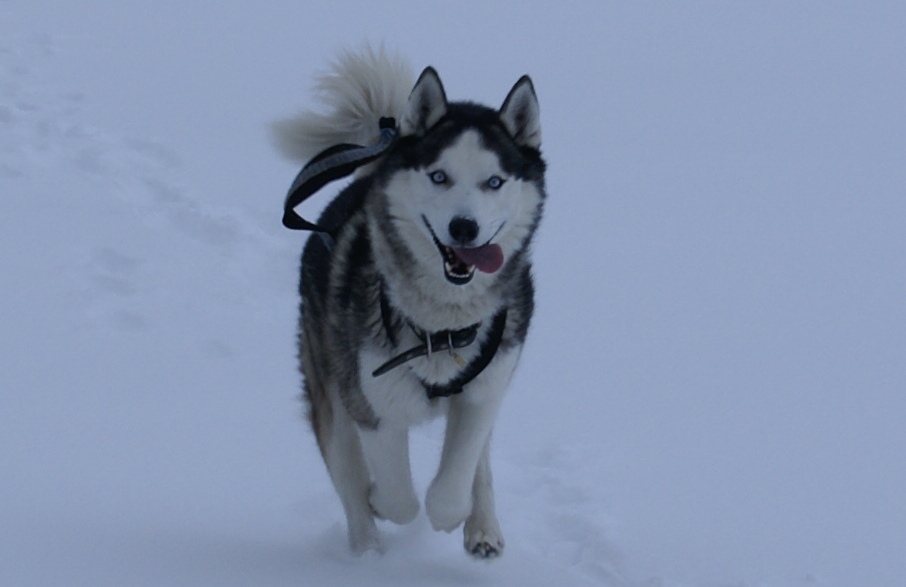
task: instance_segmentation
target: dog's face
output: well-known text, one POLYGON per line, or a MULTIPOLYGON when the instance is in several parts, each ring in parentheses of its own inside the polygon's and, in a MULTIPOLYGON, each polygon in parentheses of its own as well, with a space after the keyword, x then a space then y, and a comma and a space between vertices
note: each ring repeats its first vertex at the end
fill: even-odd
POLYGON ((499 112, 471 104, 448 104, 436 73, 429 67, 421 76, 410 97, 408 110, 401 122, 401 144, 396 162, 398 167, 385 186, 390 216, 416 262, 426 271, 442 276, 449 285, 464 286, 476 279, 490 279, 525 242, 538 220, 543 200, 543 167, 538 150, 540 139, 537 102, 530 82, 526 76, 515 85, 499 112))

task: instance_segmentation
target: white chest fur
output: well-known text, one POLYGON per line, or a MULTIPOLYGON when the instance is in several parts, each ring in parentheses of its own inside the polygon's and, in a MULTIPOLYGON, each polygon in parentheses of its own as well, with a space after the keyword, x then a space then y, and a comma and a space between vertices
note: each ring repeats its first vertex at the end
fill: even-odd
POLYGON ((396 426, 407 427, 425 422, 445 413, 448 401, 444 398, 429 400, 421 379, 422 375, 433 365, 446 360, 456 367, 455 361, 445 353, 436 353, 430 357, 419 357, 376 377, 372 375, 373 371, 389 358, 386 350, 367 346, 359 355, 360 379, 363 393, 380 421, 396 426))

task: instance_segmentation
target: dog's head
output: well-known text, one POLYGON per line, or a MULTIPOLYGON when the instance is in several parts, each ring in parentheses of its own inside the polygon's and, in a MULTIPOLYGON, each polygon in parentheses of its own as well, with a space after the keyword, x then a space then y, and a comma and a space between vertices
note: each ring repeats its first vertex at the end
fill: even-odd
POLYGON ((449 283, 458 286, 468 285, 479 275, 492 276, 502 268, 513 254, 525 247, 539 218, 544 197, 544 164, 539 152, 541 136, 538 102, 530 78, 525 75, 515 84, 498 110, 467 102, 448 102, 443 86, 435 70, 429 67, 421 74, 410 95, 406 110, 400 120, 400 139, 388 158, 389 174, 384 188, 390 215, 415 261, 428 266, 449 283))

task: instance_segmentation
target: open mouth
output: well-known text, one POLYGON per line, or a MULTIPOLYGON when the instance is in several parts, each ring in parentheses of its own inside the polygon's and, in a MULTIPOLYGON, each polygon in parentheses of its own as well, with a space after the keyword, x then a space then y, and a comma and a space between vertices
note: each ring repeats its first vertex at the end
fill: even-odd
POLYGON ((475 273, 475 266, 466 263, 457 257, 453 249, 449 247, 437 243, 444 260, 443 266, 446 279, 456 285, 464 285, 471 281, 475 273))
POLYGON ((427 219, 423 216, 423 220, 431 235, 435 245, 440 253, 443 261, 444 276, 451 283, 455 285, 465 285, 473 279, 476 269, 486 273, 495 273, 503 263, 503 254, 500 245, 490 243, 476 247, 461 248, 448 246, 440 242, 427 219))

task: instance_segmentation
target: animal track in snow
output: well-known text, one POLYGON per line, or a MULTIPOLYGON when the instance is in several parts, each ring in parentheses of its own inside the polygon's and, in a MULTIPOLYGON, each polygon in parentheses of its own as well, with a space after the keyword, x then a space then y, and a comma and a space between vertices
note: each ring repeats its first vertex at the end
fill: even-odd
POLYGON ((133 282, 133 278, 141 261, 122 254, 109 247, 102 247, 93 252, 90 273, 90 278, 97 288, 118 296, 131 296, 137 291, 133 282))
POLYGON ((539 512, 523 519, 533 537, 532 542, 541 547, 543 556, 551 559, 584 575, 611 585, 625 585, 626 581, 620 568, 620 556, 612 541, 609 530, 596 522, 610 517, 606 514, 606 495, 601 494, 600 486, 590 479, 584 484, 576 483, 576 470, 591 470, 589 463, 595 462, 596 454, 591 448, 569 447, 549 447, 531 454, 523 455, 516 459, 513 476, 519 480, 516 511, 539 512))

